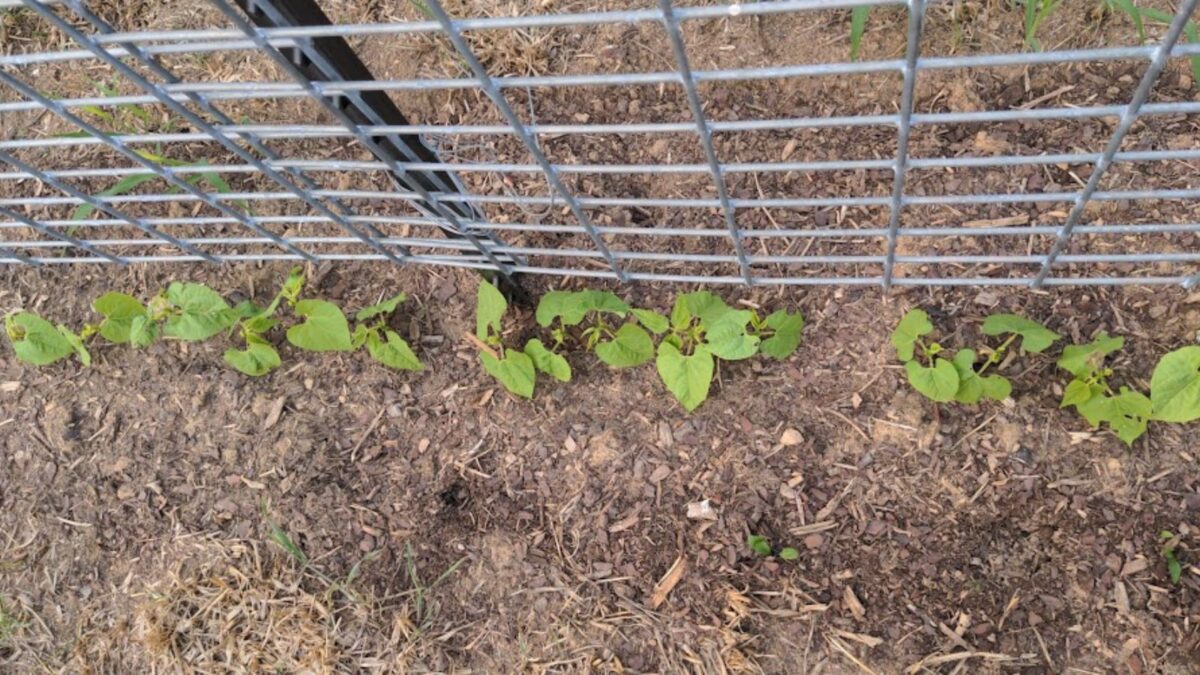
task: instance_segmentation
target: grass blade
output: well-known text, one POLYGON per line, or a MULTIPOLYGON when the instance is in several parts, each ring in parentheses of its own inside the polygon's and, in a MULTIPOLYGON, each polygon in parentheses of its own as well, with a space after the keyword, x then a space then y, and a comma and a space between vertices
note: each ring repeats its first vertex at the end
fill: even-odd
POLYGON ((851 17, 850 48, 850 60, 853 61, 857 60, 861 48, 861 44, 865 31, 871 8, 870 6, 853 7, 851 17))

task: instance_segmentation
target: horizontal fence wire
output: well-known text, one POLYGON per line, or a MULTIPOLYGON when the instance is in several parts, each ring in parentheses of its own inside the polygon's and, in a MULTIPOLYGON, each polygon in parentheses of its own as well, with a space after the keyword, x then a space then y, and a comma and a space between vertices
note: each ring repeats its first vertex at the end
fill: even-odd
POLYGON ((616 280, 758 285, 986 286, 1200 284, 1199 219, 1194 213, 1200 186, 1113 188, 1103 181, 1116 170, 1136 171, 1200 160, 1200 147, 1142 148, 1126 142, 1138 122, 1200 114, 1200 102, 1156 100, 1153 95, 1172 60, 1200 58, 1200 45, 1182 41, 1198 0, 1183 0, 1156 42, 1137 46, 944 56, 922 54, 930 5, 926 0, 771 0, 743 4, 684 6, 661 0, 644 9, 491 17, 452 17, 438 0, 426 2, 428 21, 256 27, 226 0, 208 0, 233 27, 130 31, 107 23, 78 0, 0 0, 0 8, 24 6, 73 41, 71 48, 0 55, 0 116, 47 113, 76 133, 0 137, 0 264, 375 260, 493 271, 616 280), (898 59, 694 69, 687 25, 693 22, 837 11, 863 6, 894 6, 906 11, 907 38, 898 59), (917 103, 922 76, 940 71, 1120 62, 1144 65, 1127 103, 930 112, 917 103), (645 72, 492 75, 474 50, 474 33, 637 25, 657 26, 666 48, 658 61, 671 69, 645 72), (724 84, 799 78, 841 78, 895 75, 900 93, 892 112, 727 119, 710 93, 724 84), (443 39, 464 66, 462 77, 317 81, 305 77, 289 58, 320 58, 312 45, 319 38, 394 39, 408 35, 443 39), (914 130, 988 124, 1101 123, 1103 151, 920 156, 909 141, 914 130), (684 102, 685 121, 543 122, 519 109, 520 94, 548 96, 586 87, 646 87, 674 87, 684 102), (894 134, 893 156, 789 161, 726 161, 722 143, 739 134, 874 129, 894 134), (345 115, 342 102, 366 92, 482 93, 504 123, 365 123, 345 115), (676 133, 703 155, 703 162, 571 162, 555 159, 545 146, 549 138, 619 138, 638 144, 676 133), (942 194, 913 191, 914 173, 1087 166, 1089 173, 1070 187, 981 190, 955 187, 942 194), (282 71, 280 80, 199 81, 171 71, 172 57, 244 52, 282 71), (130 93, 99 96, 60 95, 27 69, 75 62, 105 65, 130 93), (823 197, 798 188, 747 197, 745 181, 830 175, 876 173, 875 190, 823 197), (187 130, 105 129, 96 118, 143 106, 182 119, 187 130), (601 177, 694 178, 689 195, 651 196, 606 189, 601 177), (1088 223, 1090 204, 1177 203, 1169 218, 1088 223), (382 158, 376 138, 429 137, 442 161, 382 158), (220 109, 242 105, 281 106, 290 102, 318 110, 294 123, 258 121, 220 109), (1138 242, 1133 251, 1073 251, 1077 239, 1105 238, 1138 242), (67 152, 99 160, 100 166, 47 167, 43 155, 67 152), (204 149, 212 163, 166 163, 170 148, 204 149), (981 250, 973 241, 1020 241, 1025 238, 1025 252, 981 250), (428 190, 410 176, 436 172, 456 178, 428 190), (117 194, 92 186, 135 179, 144 186, 117 194), (957 209, 959 215, 926 224, 929 208, 957 209), (614 209, 641 214, 639 224, 613 223, 614 209), (914 254, 903 243, 928 241, 937 252, 914 254), (1175 236, 1186 244, 1162 251, 1154 238, 1175 236), (496 157, 494 148, 515 142, 525 152, 496 157), (493 147, 491 160, 457 148, 493 147), (987 208, 989 217, 967 217, 961 209, 987 208), (782 227, 771 214, 781 209, 793 213, 782 227), (764 248, 777 239, 787 245, 779 253, 764 248), (219 190, 214 175, 239 185, 219 190), (810 251, 820 241, 840 248, 810 251), (353 150, 331 155, 330 143, 353 150))

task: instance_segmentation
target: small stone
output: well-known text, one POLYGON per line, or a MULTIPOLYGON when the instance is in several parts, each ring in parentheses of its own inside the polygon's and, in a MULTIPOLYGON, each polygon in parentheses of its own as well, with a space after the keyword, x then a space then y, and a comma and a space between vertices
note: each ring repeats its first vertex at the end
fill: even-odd
POLYGON ((818 533, 814 533, 804 537, 803 542, 806 547, 811 550, 820 549, 824 542, 824 537, 818 533))
POLYGON ((798 445, 804 441, 802 434, 797 430, 793 428, 787 428, 780 437, 780 443, 785 446, 793 446, 798 445))

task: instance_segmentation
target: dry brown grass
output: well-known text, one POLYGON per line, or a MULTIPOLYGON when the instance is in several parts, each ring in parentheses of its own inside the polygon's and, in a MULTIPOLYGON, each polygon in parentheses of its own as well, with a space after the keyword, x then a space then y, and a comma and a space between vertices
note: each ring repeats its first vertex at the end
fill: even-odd
POLYGON ((174 557, 173 568, 147 592, 138 609, 139 640, 154 664, 170 672, 212 672, 241 673, 264 672, 327 673, 356 671, 395 664, 386 654, 398 652, 389 636, 399 636, 382 625, 384 612, 368 594, 354 592, 340 584, 329 584, 310 569, 299 568, 295 561, 252 541, 204 541, 189 545, 190 553, 174 557))

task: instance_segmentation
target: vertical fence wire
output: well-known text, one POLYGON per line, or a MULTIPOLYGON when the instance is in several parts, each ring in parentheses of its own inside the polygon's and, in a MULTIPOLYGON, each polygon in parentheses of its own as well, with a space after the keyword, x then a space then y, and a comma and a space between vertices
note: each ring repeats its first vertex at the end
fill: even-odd
POLYGON ((1053 266, 1068 244, 1088 204, 1128 133, 1137 120, 1141 110, 1170 59, 1171 51, 1183 33, 1199 0, 1183 0, 1180 5, 1163 40, 1155 50, 1146 71, 1140 81, 1130 102, 1121 113, 1118 123, 1102 155, 1094 164, 1092 173, 1083 190, 1079 193, 1071 210, 1050 251, 1046 256, 1036 277, 1031 284, 1033 288, 1040 288, 1050 274, 1053 266))
MULTIPOLYGON (((141 89, 151 95, 173 112, 181 116, 203 133, 211 137, 223 147, 255 167, 273 181, 302 200, 311 208, 340 226, 356 238, 393 262, 403 261, 373 238, 366 235, 340 215, 331 210, 315 197, 313 190, 303 190, 264 163, 182 104, 176 101, 159 87, 142 76, 118 58, 111 55, 91 37, 78 30, 52 9, 42 4, 40 0, 23 0, 27 7, 38 13, 141 89)), ((68 0, 68 5, 74 9, 80 7, 79 0, 68 0)), ((404 247, 396 247, 407 257, 411 253, 404 247)))
POLYGON ((736 214, 728 193, 728 189, 714 145, 713 138, 688 58, 686 48, 673 7, 672 0, 658 0, 663 16, 663 23, 672 47, 681 82, 685 92, 721 206, 741 273, 746 285, 753 285, 753 276, 744 248, 741 233, 736 221, 736 214))
POLYGON ((909 156, 908 146, 912 123, 916 83, 918 75, 918 62, 925 15, 925 0, 909 0, 908 5, 909 18, 905 62, 903 69, 903 87, 897 131, 897 152, 893 170, 893 180, 882 285, 885 290, 890 289, 893 282, 899 231, 905 199, 904 194, 908 168, 909 156))
POLYGON ((623 282, 628 281, 628 277, 571 191, 567 189, 556 169, 543 152, 537 140, 515 112, 464 38, 458 26, 445 10, 440 0, 428 0, 426 6, 438 22, 458 53, 466 62, 482 89, 505 119, 544 173, 551 187, 566 203, 618 279, 623 282))
MULTIPOLYGON (((252 25, 226 0, 210 0, 211 4, 232 21, 235 26, 254 42, 260 51, 268 56, 296 82, 306 89, 309 95, 340 122, 363 146, 381 158, 386 156, 379 146, 358 125, 316 88, 310 80, 274 46, 268 41, 262 30, 252 25)), ((507 277, 512 274, 512 264, 500 260, 490 247, 486 246, 463 224, 455 213, 416 181, 409 179, 409 173, 400 162, 391 161, 388 166, 398 175, 405 179, 407 184, 448 224, 454 232, 466 239, 502 274, 507 277)))

